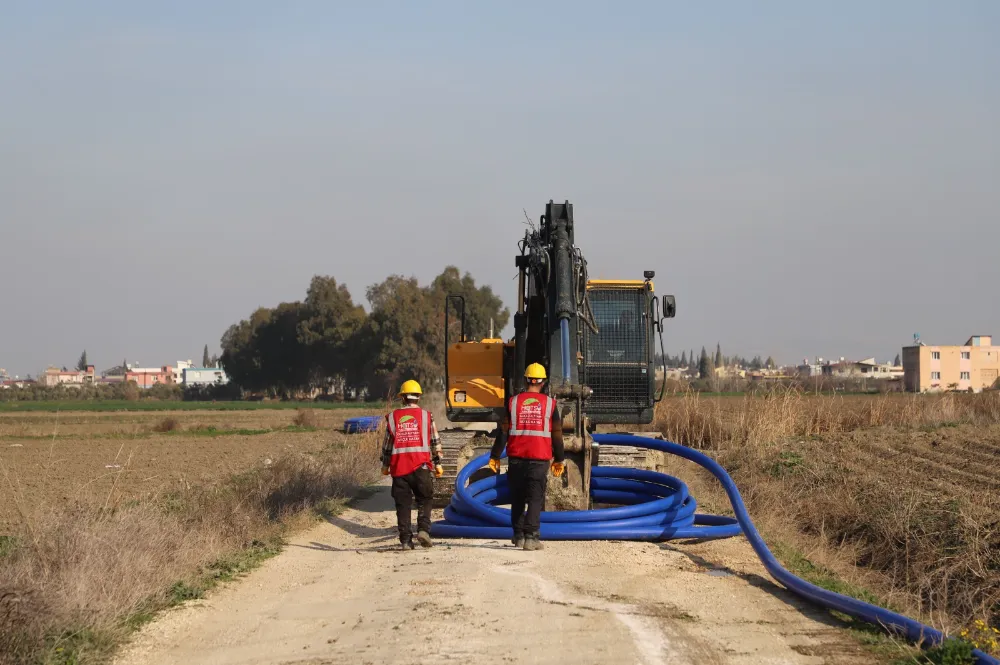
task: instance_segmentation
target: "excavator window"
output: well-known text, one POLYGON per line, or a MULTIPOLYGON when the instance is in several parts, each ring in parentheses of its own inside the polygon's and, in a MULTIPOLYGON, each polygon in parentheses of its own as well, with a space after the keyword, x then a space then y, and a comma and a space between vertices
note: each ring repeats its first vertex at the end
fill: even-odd
POLYGON ((598 412, 617 413, 632 412, 649 407, 652 397, 652 385, 650 379, 650 346, 647 311, 647 293, 641 289, 600 287, 588 291, 598 333, 586 328, 584 343, 586 382, 595 392, 588 402, 588 409, 598 412))

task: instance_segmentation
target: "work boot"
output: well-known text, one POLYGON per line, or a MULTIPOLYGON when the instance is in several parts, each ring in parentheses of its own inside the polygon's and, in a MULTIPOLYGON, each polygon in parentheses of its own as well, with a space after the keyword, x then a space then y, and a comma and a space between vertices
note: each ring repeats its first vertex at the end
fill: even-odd
POLYGON ((400 550, 405 551, 414 550, 415 548, 414 544, 411 538, 404 541, 401 541, 400 546, 400 550))
MULTIPOLYGON (((429 534, 425 531, 419 531, 417 537, 418 542, 425 548, 429 548, 433 546, 433 542, 429 534)), ((412 542, 411 545, 412 548, 412 542)))
POLYGON ((525 542, 525 538, 523 534, 517 532, 512 539, 512 544, 517 548, 522 548, 525 542))
POLYGON ((539 536, 536 533, 525 537, 523 545, 523 549, 526 551, 535 551, 544 549, 544 547, 540 540, 539 536))

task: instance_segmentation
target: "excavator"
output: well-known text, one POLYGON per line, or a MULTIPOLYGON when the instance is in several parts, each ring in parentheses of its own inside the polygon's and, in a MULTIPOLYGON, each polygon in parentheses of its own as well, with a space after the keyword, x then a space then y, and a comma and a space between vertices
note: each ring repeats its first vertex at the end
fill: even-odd
MULTIPOLYGON (((434 506, 447 506, 454 491, 457 473, 468 461, 489 449, 505 416, 506 398, 523 390, 524 367, 536 361, 544 366, 548 375, 547 392, 558 400, 563 418, 566 471, 559 483, 550 483, 547 502, 552 510, 585 510, 591 508, 590 485, 592 467, 601 463, 601 451, 590 436, 600 425, 628 426, 652 423, 655 405, 663 398, 663 385, 656 391, 656 340, 662 357, 664 321, 676 315, 676 301, 673 295, 655 296, 652 270, 643 271, 643 279, 590 280, 587 262, 576 243, 573 204, 548 202, 538 222, 526 231, 514 261, 518 274, 513 338, 507 341, 491 336, 477 340, 467 336, 464 297, 450 294, 444 303, 446 410, 448 421, 468 427, 441 430, 445 475, 435 480, 434 506)), ((484 468, 472 477, 472 482, 492 472, 484 468)), ((614 464, 623 463, 618 449, 614 464)))

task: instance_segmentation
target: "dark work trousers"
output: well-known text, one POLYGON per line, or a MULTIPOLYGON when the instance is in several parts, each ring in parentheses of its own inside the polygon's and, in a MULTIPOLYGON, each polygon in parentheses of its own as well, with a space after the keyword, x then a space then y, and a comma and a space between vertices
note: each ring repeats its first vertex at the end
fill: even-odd
POLYGON ((433 484, 432 475, 429 469, 421 467, 407 475, 393 478, 391 492, 396 507, 398 527, 400 542, 405 543, 412 539, 411 523, 413 502, 415 496, 418 513, 417 525, 418 531, 424 531, 429 533, 430 529, 433 500, 433 484))
POLYGON ((540 514, 544 508, 547 479, 550 466, 550 461, 519 458, 508 458, 508 480, 511 504, 511 523, 515 536, 538 536, 540 527, 540 514))

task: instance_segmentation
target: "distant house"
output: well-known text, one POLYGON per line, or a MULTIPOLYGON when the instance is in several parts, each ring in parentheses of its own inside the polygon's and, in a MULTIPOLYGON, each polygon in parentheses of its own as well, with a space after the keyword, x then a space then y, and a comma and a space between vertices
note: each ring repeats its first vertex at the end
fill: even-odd
POLYGON ((917 341, 911 346, 903 347, 903 357, 904 383, 907 390, 913 392, 930 392, 954 389, 965 391, 979 392, 996 386, 1000 375, 1000 347, 992 345, 992 336, 973 336, 962 346, 930 346, 917 341))
POLYGON ((125 375, 125 380, 134 382, 141 388, 147 389, 159 384, 169 384, 173 382, 173 375, 172 370, 169 366, 164 366, 159 368, 130 368, 125 375))
POLYGON ((31 379, 22 379, 18 378, 10 379, 9 377, 0 381, 0 389, 12 389, 16 388, 18 389, 32 386, 37 383, 31 379))
POLYGON ((216 385, 220 385, 228 383, 228 378, 223 368, 194 367, 189 367, 182 370, 182 382, 185 388, 190 387, 216 385))
POLYGON ((183 384, 183 373, 185 369, 193 368, 193 363, 190 359, 185 361, 177 361, 176 365, 171 368, 172 372, 172 382, 176 384, 183 384))
MULTIPOLYGON (((838 378, 867 379, 900 379, 903 375, 903 368, 889 363, 878 363, 873 356, 859 361, 849 361, 842 358, 836 362, 829 362, 819 366, 823 376, 838 378)), ((812 372, 809 376, 816 376, 812 372)))
POLYGON ((796 367, 796 374, 800 377, 813 377, 823 375, 823 363, 822 358, 818 358, 815 362, 811 362, 807 359, 803 359, 803 363, 796 367))
POLYGON ((95 381, 95 367, 91 365, 82 371, 67 371, 61 370, 55 367, 48 367, 39 379, 39 383, 46 387, 64 386, 71 387, 81 387, 85 385, 93 385, 95 381))
POLYGON ((746 378, 746 372, 744 369, 737 367, 717 367, 713 369, 716 378, 724 379, 741 378, 746 378))

